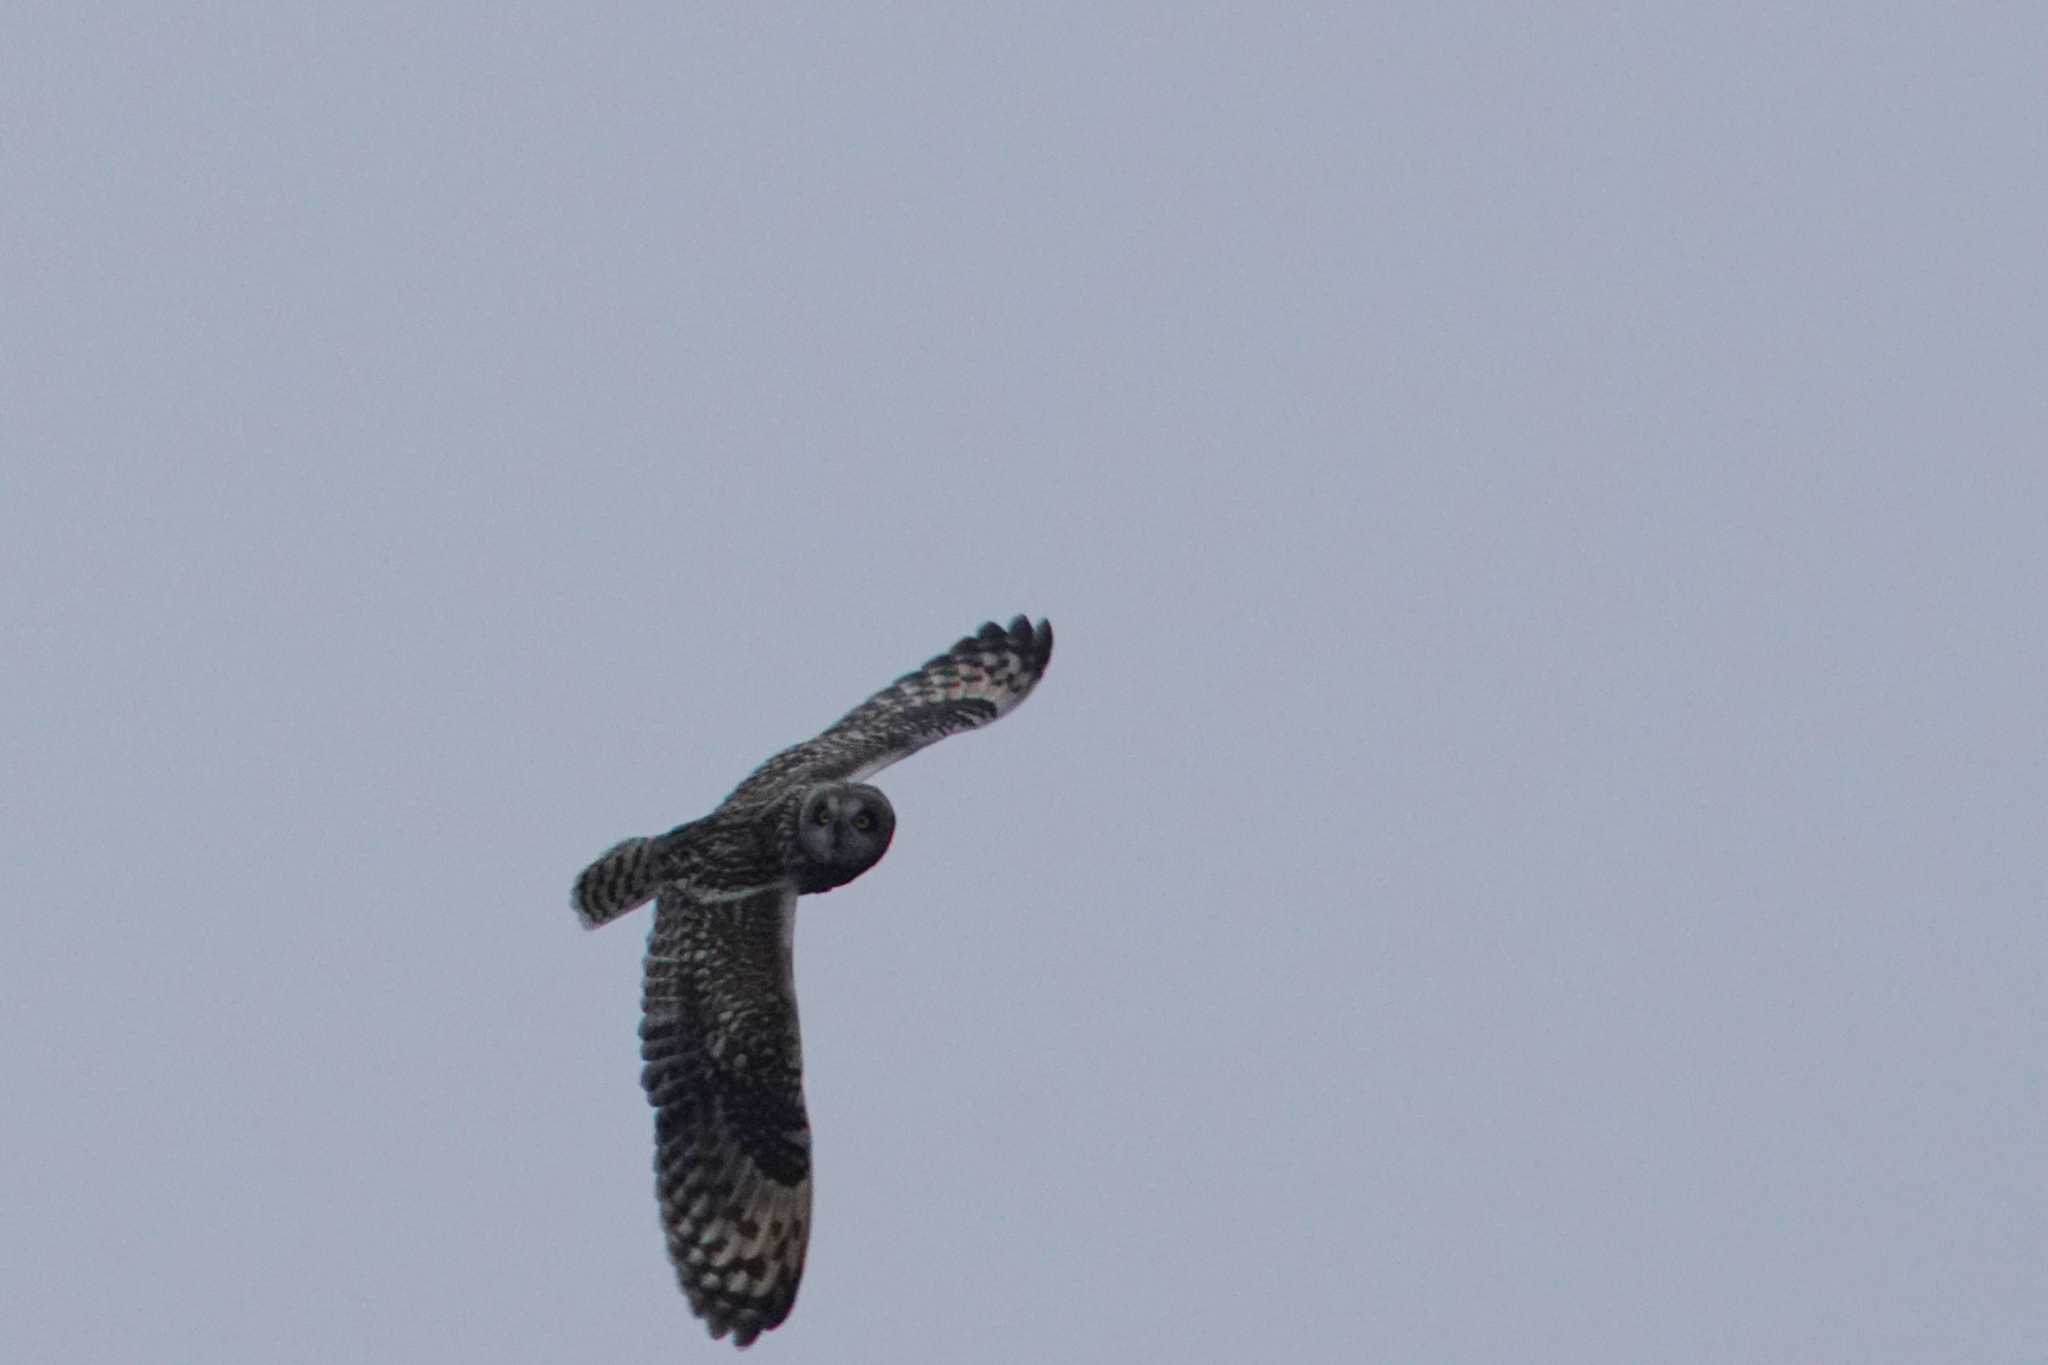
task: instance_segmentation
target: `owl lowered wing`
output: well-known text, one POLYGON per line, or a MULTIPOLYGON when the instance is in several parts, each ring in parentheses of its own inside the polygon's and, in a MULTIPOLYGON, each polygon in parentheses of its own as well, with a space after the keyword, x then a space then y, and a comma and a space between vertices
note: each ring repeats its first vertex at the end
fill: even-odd
POLYGON ((782 1322, 793 1306, 804 1262, 811 1215, 810 1136, 801 1088, 801 1059, 791 957, 796 891, 775 885, 740 899, 702 902, 674 884, 661 892, 645 964, 642 1083, 656 1112, 656 1184, 669 1253, 689 1304, 717 1338, 729 1332, 741 1347, 782 1322))
POLYGON ((992 622, 875 694, 816 737, 785 750, 765 762, 738 787, 727 800, 742 802, 765 798, 794 784, 824 781, 859 781, 948 735, 985 725, 1015 708, 1034 689, 1049 660, 1054 640, 1049 620, 1034 624, 1020 614, 1006 628, 992 622))

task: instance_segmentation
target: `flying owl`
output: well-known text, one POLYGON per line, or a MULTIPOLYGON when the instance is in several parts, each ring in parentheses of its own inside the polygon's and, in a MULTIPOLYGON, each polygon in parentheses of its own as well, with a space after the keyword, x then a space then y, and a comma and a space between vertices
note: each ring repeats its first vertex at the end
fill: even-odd
POLYGON ((1047 667, 1053 644, 1051 623, 1017 616, 1006 629, 992 622, 871 697, 825 731, 762 762, 711 814, 656 836, 623 840, 576 878, 571 904, 587 929, 603 925, 652 898, 658 902, 643 973, 642 1084, 656 1113, 654 1166, 661 1219, 682 1290, 715 1339, 729 1333, 742 1348, 786 1319, 795 1299, 806 1252, 811 1216, 810 1133, 802 1094, 800 1044, 791 970, 796 900, 849 883, 880 861, 894 835, 895 813, 884 793, 861 780, 948 735, 982 726, 1008 713, 1028 696, 1047 667))

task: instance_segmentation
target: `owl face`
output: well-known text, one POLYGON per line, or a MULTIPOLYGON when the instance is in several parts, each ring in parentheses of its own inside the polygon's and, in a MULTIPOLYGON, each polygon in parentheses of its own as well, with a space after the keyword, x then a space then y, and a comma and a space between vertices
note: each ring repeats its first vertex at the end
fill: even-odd
POLYGON ((887 798, 876 788, 863 784, 827 783, 809 789, 799 808, 796 838, 801 853, 815 868, 813 874, 824 888, 844 884, 872 866, 885 854, 893 834, 896 816, 887 798))

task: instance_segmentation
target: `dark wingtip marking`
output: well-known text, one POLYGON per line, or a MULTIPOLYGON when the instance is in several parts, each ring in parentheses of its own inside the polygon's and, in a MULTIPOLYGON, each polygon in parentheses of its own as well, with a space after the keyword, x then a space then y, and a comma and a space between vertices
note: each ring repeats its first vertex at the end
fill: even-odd
POLYGON ((1016 649, 1033 667, 1034 672, 1042 671, 1052 654, 1053 634, 1050 619, 1041 619, 1035 627, 1027 616, 1020 614, 1011 621, 1005 634, 1007 643, 1016 649))
POLYGON ((1018 614, 1011 619, 1007 627, 988 621, 974 634, 963 638, 947 653, 954 654, 969 652, 986 643, 997 643, 1013 648, 1025 659, 1041 668, 1049 659, 1052 651, 1053 635, 1050 619, 1042 619, 1034 626, 1027 614, 1018 614))
POLYGON ((772 1330, 786 1321, 794 1302, 794 1291, 783 1295, 780 1277, 767 1294, 736 1300, 721 1293, 700 1305, 694 1302, 692 1306, 714 1340, 723 1340, 730 1334, 733 1346, 743 1349, 751 1345, 765 1331, 772 1330))
POLYGON ((1052 646, 1052 630, 1049 620, 1042 620, 1034 627, 1027 616, 1019 614, 1006 627, 993 621, 986 622, 974 633, 961 638, 947 650, 931 658, 919 669, 906 674, 899 681, 909 681, 922 672, 963 656, 972 656, 992 644, 1013 649, 1038 673, 1050 658, 1052 646))

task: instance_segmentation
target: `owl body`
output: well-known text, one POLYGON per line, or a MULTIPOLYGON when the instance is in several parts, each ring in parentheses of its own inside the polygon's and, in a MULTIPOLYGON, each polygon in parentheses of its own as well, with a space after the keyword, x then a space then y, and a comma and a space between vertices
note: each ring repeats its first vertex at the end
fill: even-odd
POLYGON ((587 927, 598 927, 672 885, 707 903, 734 899, 785 886, 802 895, 822 892, 844 885, 878 862, 893 835, 895 811, 880 790, 862 784, 820 783, 794 788, 766 800, 727 801, 709 815, 653 837, 626 840, 599 858, 578 878, 573 903, 587 927))
POLYGON ((818 736, 781 751, 760 765, 712 813, 656 836, 623 840, 598 858, 576 879, 571 904, 586 927, 597 928, 652 898, 658 902, 644 967, 641 1082, 656 1113, 656 1190, 670 1255, 686 1298, 714 1335, 744 1346, 788 1317, 802 1272, 811 1215, 810 1133, 803 1100, 791 957, 797 897, 843 886, 876 865, 890 846, 897 816, 884 793, 859 780, 947 735, 988 724, 1028 697, 1050 659, 1052 628, 1019 616, 1006 628, 991 623, 868 699, 818 736))

